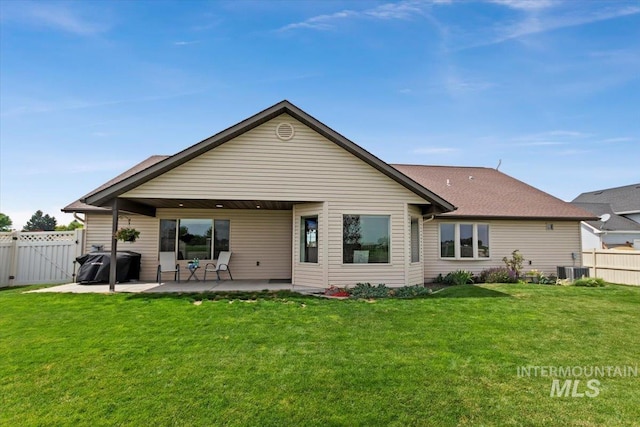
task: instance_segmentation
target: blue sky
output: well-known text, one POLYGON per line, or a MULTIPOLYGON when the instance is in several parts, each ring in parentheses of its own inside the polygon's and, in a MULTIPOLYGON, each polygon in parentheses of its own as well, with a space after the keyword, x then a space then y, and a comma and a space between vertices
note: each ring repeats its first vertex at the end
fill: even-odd
POLYGON ((285 98, 387 162, 496 167, 501 159, 500 170, 562 199, 571 200, 581 192, 640 182, 640 1, 516 0, 459 1, 184 1, 155 1, 0 2, 0 211, 10 216, 19 229, 38 208, 67 224, 72 218, 59 212, 62 207, 152 154, 173 154, 285 98))

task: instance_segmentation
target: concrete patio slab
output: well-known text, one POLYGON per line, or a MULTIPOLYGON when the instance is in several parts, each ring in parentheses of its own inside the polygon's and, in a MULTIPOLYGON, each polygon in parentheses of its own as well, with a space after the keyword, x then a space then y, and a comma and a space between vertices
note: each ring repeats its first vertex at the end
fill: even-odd
MULTIPOLYGON (((60 285, 24 292, 27 293, 45 293, 49 292, 66 293, 109 293, 109 284, 98 284, 84 285, 77 283, 71 283, 69 284, 60 285)), ((116 292, 131 293, 137 293, 142 292, 149 288, 156 287, 158 283, 149 283, 133 282, 131 283, 116 284, 115 288, 116 292)))
MULTIPOLYGON (((322 292, 321 288, 302 286, 286 283, 272 283, 262 280, 223 280, 217 281, 164 282, 160 283, 150 282, 131 282, 115 285, 115 292, 120 293, 197 293, 223 291, 254 292, 266 290, 272 291, 281 290, 288 290, 304 294, 310 294, 322 292)), ((30 291, 26 293, 43 293, 48 292, 71 293, 109 293, 109 284, 93 284, 85 285, 77 283, 71 283, 30 291)))

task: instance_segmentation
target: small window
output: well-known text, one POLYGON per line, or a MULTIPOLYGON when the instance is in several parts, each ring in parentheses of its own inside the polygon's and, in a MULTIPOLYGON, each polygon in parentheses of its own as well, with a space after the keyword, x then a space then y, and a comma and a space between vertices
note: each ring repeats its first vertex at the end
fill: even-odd
POLYGON ((455 224, 445 223, 447 224, 440 224, 440 244, 441 248, 440 253, 441 257, 446 258, 455 258, 455 224))
POLYGON ((420 261, 420 237, 419 222, 419 218, 415 217, 411 217, 411 262, 415 263, 420 261))
POLYGON ((218 259, 220 251, 229 251, 230 245, 230 220, 214 220, 214 259, 218 259))
POLYGON ((490 254, 489 249, 489 226, 486 224, 477 224, 477 242, 478 258, 489 258, 490 254))
POLYGON ((554 224, 550 223, 547 223, 546 226, 546 230, 554 230, 554 224))
POLYGON ((318 216, 301 217, 300 234, 300 262, 317 263, 318 261, 318 216))
POLYGON ((356 264, 389 263, 390 227, 390 216, 380 215, 343 215, 343 263, 348 264, 356 264))
POLYGON ((459 237, 460 257, 465 258, 474 258, 474 247, 473 224, 459 224, 459 237))

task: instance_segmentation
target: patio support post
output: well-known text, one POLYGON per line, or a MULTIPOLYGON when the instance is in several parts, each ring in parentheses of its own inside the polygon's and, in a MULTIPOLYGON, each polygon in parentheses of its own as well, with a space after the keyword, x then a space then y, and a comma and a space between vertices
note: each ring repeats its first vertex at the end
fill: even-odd
POLYGON ((109 292, 115 292, 115 285, 117 277, 117 242, 116 235, 118 224, 119 209, 118 208, 118 200, 117 198, 113 200, 112 209, 112 234, 111 251, 110 262, 109 285, 109 292))

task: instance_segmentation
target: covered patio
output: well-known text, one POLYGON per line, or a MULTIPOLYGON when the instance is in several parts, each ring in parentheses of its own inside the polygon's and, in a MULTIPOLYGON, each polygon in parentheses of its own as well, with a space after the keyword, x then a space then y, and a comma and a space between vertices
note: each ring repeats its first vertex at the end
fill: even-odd
MULTIPOLYGON (((115 285, 115 292, 124 293, 193 293, 216 292, 256 292, 266 290, 272 291, 287 290, 307 294, 322 292, 323 288, 295 285, 290 282, 275 280, 222 280, 220 281, 186 281, 177 282, 173 281, 161 282, 129 282, 115 285)), ((77 283, 70 283, 29 291, 35 293, 55 292, 60 293, 110 293, 109 284, 105 283, 85 285, 77 283)))

